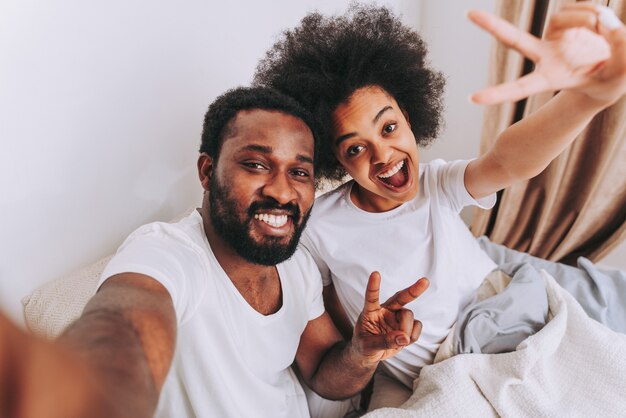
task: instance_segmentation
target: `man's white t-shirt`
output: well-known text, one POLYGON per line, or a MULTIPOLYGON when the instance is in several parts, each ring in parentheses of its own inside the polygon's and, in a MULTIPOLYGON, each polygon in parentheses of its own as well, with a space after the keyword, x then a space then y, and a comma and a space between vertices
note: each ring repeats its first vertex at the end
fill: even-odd
POLYGON ((493 261, 486 255, 459 216, 459 212, 465 206, 473 204, 487 209, 495 204, 495 194, 476 202, 466 190, 463 178, 468 161, 445 162, 438 160, 420 165, 419 192, 414 199, 392 210, 382 213, 367 212, 355 206, 350 197, 353 180, 316 199, 310 220, 301 240, 313 256, 320 269, 325 286, 333 282, 339 298, 350 320, 354 325, 363 307, 365 290, 370 273, 378 270, 381 275, 380 299, 381 303, 398 291, 409 286, 422 277, 427 277, 431 283, 429 289, 417 299, 406 306, 424 326, 419 340, 385 362, 386 370, 410 388, 423 365, 432 363, 436 351, 455 321, 458 313, 468 302, 487 274, 496 267, 493 261))
POLYGON ((306 251, 299 249, 289 260, 277 265, 282 287, 282 306, 277 313, 265 316, 253 309, 235 287, 216 260, 205 235, 201 216, 196 211, 176 224, 154 223, 143 226, 130 235, 104 270, 100 284, 113 275, 126 272, 140 273, 153 277, 167 289, 173 301, 178 324, 176 347, 173 361, 160 396, 156 417, 308 417, 309 413, 304 393, 291 368, 302 333, 309 320, 319 317, 324 311, 321 295, 322 287, 318 269, 306 251))

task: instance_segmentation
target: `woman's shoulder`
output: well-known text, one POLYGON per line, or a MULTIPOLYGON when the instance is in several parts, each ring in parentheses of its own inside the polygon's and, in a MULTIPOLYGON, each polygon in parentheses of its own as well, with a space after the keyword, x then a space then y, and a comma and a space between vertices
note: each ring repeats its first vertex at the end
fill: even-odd
POLYGON ((353 180, 350 180, 334 188, 330 189, 330 187, 324 191, 323 187, 322 190, 318 192, 313 208, 313 212, 320 212, 322 208, 325 210, 327 210, 341 204, 341 203, 349 193, 352 186, 353 180))

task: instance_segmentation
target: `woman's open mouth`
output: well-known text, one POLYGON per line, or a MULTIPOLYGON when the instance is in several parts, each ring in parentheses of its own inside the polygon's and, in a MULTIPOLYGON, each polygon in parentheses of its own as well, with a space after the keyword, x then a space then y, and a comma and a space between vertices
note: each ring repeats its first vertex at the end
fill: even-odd
POLYGON ((406 159, 401 161, 392 167, 376 176, 379 181, 384 185, 392 190, 397 191, 402 188, 408 184, 410 179, 409 174, 408 164, 406 159))

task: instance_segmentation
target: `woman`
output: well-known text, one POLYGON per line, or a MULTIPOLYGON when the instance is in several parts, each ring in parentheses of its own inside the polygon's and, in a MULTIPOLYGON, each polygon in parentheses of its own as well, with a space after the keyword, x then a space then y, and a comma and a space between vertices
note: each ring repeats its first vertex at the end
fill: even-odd
POLYGON ((355 6, 344 16, 326 17, 313 13, 304 18, 297 28, 286 31, 258 67, 254 82, 275 88, 296 98, 315 114, 324 132, 316 174, 319 180, 341 180, 347 173, 353 179, 317 199, 302 241, 316 261, 324 279, 327 308, 346 334, 357 319, 370 273, 377 270, 382 278, 380 290, 383 301, 393 289, 406 287, 422 276, 430 280, 430 288, 417 300, 406 306, 424 323, 420 339, 384 363, 384 378, 398 380, 405 388, 402 396, 394 401, 379 395, 376 380, 374 406, 396 406, 407 398, 422 366, 432 363, 438 347, 448 333, 457 316, 486 276, 497 267, 483 252, 458 215, 463 206, 493 207, 497 191, 538 174, 572 142, 593 116, 619 99, 626 91, 626 27, 612 14, 587 2, 565 6, 551 18, 543 42, 491 15, 472 11, 469 19, 537 62, 536 72, 513 83, 484 90, 472 97, 479 104, 519 99, 543 90, 563 90, 541 109, 503 132, 491 150, 475 160, 419 164, 418 145, 425 146, 436 138, 441 121, 443 77, 427 65, 425 43, 386 8, 355 6), (342 308, 333 303, 335 291, 342 308))

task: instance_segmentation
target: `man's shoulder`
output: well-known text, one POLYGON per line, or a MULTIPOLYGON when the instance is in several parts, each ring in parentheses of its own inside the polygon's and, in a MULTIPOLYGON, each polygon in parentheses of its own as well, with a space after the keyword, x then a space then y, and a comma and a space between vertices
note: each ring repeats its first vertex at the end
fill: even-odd
POLYGON ((121 263, 132 264, 136 269, 139 264, 147 267, 158 266, 164 268, 175 269, 179 266, 188 272, 193 271, 206 274, 211 264, 211 252, 206 241, 202 227, 201 218, 198 214, 192 214, 175 223, 161 222, 154 222, 143 225, 130 234, 124 241, 109 264, 114 265, 121 263))
POLYGON ((185 322, 193 313, 204 296, 209 278, 213 272, 209 254, 201 239, 194 236, 203 232, 197 232, 199 215, 192 214, 176 223, 156 222, 143 225, 130 234, 104 269, 98 287, 112 276, 123 273, 137 273, 150 277, 163 285, 172 299, 179 324, 185 322))
POLYGON ((308 269, 311 265, 315 266, 313 259, 306 247, 299 243, 295 251, 291 257, 283 262, 281 264, 301 269, 308 269))
POLYGON ((138 241, 150 242, 154 244, 159 243, 162 245, 175 245, 189 247, 197 250, 201 245, 203 241, 202 234, 202 226, 197 213, 192 213, 176 222, 152 222, 141 226, 131 233, 125 241, 123 246, 131 242, 138 241))
POLYGON ((300 243, 293 255, 287 260, 281 263, 284 269, 290 274, 297 274, 309 279, 320 280, 319 270, 313 258, 305 246, 300 243))

